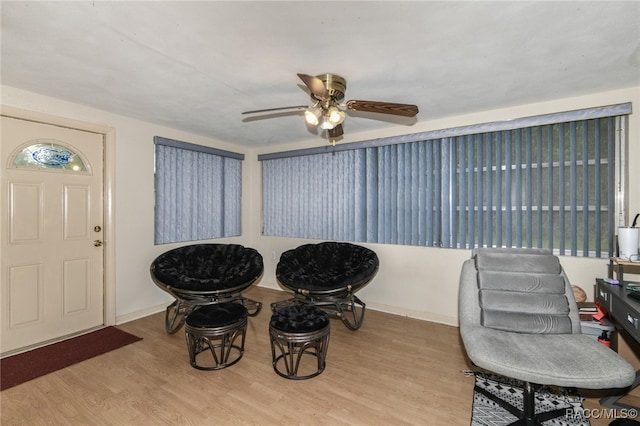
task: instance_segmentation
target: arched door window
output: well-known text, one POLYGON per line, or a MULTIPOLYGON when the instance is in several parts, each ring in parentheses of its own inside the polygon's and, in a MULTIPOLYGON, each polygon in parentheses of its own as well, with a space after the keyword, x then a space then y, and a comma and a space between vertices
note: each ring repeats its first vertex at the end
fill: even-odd
POLYGON ((21 147, 16 152, 11 158, 9 166, 13 168, 28 168, 54 170, 82 173, 91 173, 89 164, 83 159, 82 155, 69 146, 60 141, 48 139, 39 139, 28 142, 21 147))

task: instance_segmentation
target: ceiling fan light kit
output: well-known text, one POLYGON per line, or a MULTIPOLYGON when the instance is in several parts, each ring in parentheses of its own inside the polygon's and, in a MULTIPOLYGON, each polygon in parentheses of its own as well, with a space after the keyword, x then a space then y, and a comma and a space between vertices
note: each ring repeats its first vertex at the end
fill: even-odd
POLYGON ((305 119, 307 123, 313 126, 317 126, 319 123, 319 121, 322 116, 322 112, 320 108, 316 107, 311 107, 305 111, 305 119))
POLYGON ((313 106, 300 106, 264 109, 243 112, 243 114, 251 114, 286 109, 305 109, 305 121, 312 126, 317 126, 326 131, 327 136, 334 146, 337 139, 341 137, 344 133, 342 124, 346 116, 342 108, 355 111, 370 112, 410 117, 414 117, 418 112, 418 107, 415 105, 373 101, 351 100, 343 104, 339 103, 344 99, 346 88, 346 81, 343 77, 333 74, 327 73, 314 76, 298 73, 298 77, 303 81, 309 90, 313 106))
POLYGON ((332 128, 339 124, 340 124, 344 121, 345 117, 345 113, 334 106, 331 106, 327 111, 326 116, 327 120, 331 123, 332 127, 332 128))

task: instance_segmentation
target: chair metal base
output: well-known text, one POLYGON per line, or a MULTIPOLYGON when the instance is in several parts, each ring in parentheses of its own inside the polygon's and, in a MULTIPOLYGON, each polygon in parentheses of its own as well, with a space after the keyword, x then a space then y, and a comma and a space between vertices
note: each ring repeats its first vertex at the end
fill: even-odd
POLYGON ((217 327, 214 326, 206 328, 198 327, 192 327, 187 323, 185 327, 185 333, 191 366, 201 370, 217 370, 225 368, 235 364, 242 358, 244 351, 247 323, 247 316, 236 322, 225 326, 217 327), (206 353, 211 353, 211 358, 206 357, 206 353), (239 344, 235 342, 240 339, 239 344))
POLYGON ((535 392, 534 385, 525 381, 523 388, 523 409, 521 410, 505 401, 482 389, 475 389, 518 418, 518 420, 510 424, 510 426, 532 426, 541 425, 548 420, 564 416, 567 414, 566 408, 546 412, 535 415, 535 392))

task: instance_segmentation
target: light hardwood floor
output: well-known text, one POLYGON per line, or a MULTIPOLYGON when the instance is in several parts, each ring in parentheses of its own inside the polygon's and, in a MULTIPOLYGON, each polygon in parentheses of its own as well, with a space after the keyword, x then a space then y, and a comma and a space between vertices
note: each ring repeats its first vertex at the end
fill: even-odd
MULTIPOLYGON (((257 287, 247 292, 246 296, 264 302, 263 310, 258 316, 249 318, 245 354, 238 364, 223 370, 212 372, 196 370, 189 365, 183 328, 173 336, 164 332, 164 314, 156 314, 118 327, 144 338, 141 341, 1 392, 1 425, 241 425, 469 425, 474 379, 461 373, 470 367, 464 353, 457 328, 368 310, 362 328, 356 331, 347 330, 339 320, 332 319, 326 370, 311 380, 295 381, 282 378, 273 373, 268 335, 269 303, 289 297, 288 293, 257 287)), ((599 407, 596 399, 588 399, 584 406, 591 409, 599 407)), ((593 420, 592 425, 607 425, 610 420, 593 420)))

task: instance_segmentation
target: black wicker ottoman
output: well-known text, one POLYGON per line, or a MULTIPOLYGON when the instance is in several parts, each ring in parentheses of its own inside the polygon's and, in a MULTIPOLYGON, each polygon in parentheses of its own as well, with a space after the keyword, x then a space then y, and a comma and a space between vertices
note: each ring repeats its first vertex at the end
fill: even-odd
POLYGON ((203 370, 216 370, 228 367, 236 363, 242 358, 244 351, 248 312, 244 306, 238 303, 226 302, 208 305, 197 308, 185 317, 185 333, 191 365, 195 368, 203 370))
POLYGON ((307 379, 317 376, 325 370, 325 360, 329 342, 330 328, 330 323, 327 313, 311 305, 301 304, 282 307, 272 314, 269 327, 273 367, 275 372, 282 377, 297 380, 307 379))

